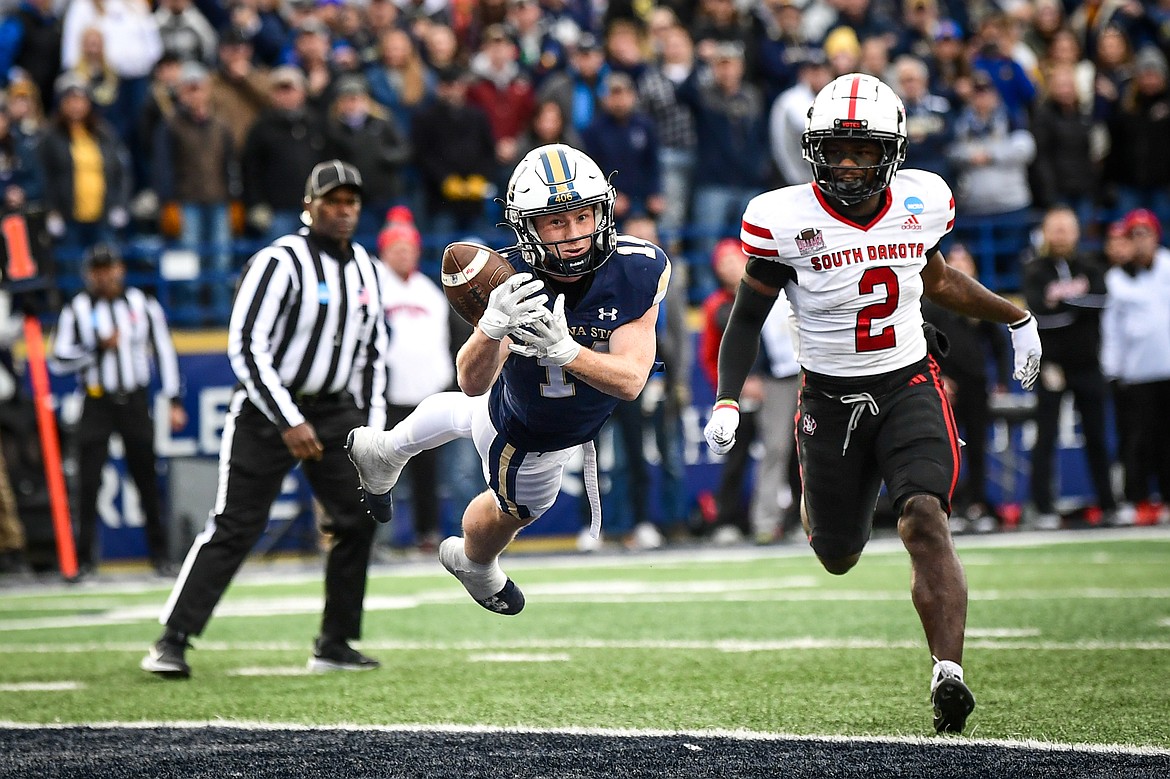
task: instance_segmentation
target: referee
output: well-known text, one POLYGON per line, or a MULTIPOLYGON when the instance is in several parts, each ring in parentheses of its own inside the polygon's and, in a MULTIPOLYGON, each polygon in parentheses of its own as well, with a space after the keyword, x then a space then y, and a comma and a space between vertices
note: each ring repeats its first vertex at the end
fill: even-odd
POLYGON ((77 448, 79 505, 77 548, 81 574, 93 573, 97 559, 97 501, 112 432, 117 432, 124 444, 126 466, 139 492, 144 519, 148 554, 157 574, 172 577, 176 572, 168 557, 168 545, 161 517, 161 505, 149 392, 152 356, 158 363, 162 394, 170 400, 170 426, 173 432, 185 426, 188 419, 179 399, 180 379, 177 358, 162 308, 156 300, 139 289, 125 286, 125 268, 122 258, 111 245, 96 245, 87 252, 82 263, 86 289, 75 296, 60 313, 53 344, 51 366, 56 374, 76 373, 85 396, 74 442, 77 448))
POLYGON ((240 383, 230 400, 220 452, 220 479, 207 526, 194 540, 161 617, 166 629, 139 666, 164 677, 187 678, 191 671, 184 654, 191 636, 201 634, 223 593, 266 527, 270 509, 288 472, 299 462, 326 513, 321 529, 330 538, 325 571, 325 603, 321 627, 308 667, 315 671, 376 669, 380 664, 348 645, 360 633, 368 564, 375 527, 361 502, 358 478, 343 446, 353 426, 384 427, 388 335, 382 311, 379 272, 366 250, 352 241, 361 206, 362 180, 356 167, 334 159, 315 166, 306 183, 304 201, 307 230, 281 237, 249 259, 240 279, 229 322, 229 360, 240 383))

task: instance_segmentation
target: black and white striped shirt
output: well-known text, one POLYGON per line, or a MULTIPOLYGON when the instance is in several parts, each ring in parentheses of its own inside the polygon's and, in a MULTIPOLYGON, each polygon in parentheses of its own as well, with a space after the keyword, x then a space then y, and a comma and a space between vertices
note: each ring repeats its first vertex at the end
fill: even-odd
POLYGON ((162 308, 155 298, 134 287, 129 287, 117 298, 109 300, 94 297, 88 292, 80 292, 62 310, 58 322, 50 362, 53 372, 61 374, 78 373, 80 381, 90 396, 127 393, 148 387, 150 383, 152 359, 157 361, 162 394, 171 399, 178 398, 181 388, 177 357, 162 308), (117 332, 118 336, 115 348, 102 350, 99 343, 117 332))
POLYGON ((370 426, 384 429, 387 380, 386 355, 389 340, 383 310, 377 264, 360 245, 353 244, 353 258, 340 260, 327 253, 322 244, 302 233, 284 236, 252 257, 242 273, 230 320, 228 353, 234 373, 246 389, 250 400, 276 425, 284 430, 305 422, 296 396, 333 394, 348 391, 367 412, 370 426))

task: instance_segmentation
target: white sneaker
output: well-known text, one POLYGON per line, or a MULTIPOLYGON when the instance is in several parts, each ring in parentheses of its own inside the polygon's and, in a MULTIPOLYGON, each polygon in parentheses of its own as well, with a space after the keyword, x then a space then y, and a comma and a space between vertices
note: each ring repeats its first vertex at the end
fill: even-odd
POLYGON ((497 588, 492 580, 503 574, 497 563, 491 567, 473 564, 465 555, 463 538, 458 537, 449 537, 440 544, 438 554, 440 561, 445 568, 460 581, 474 600, 485 609, 504 615, 516 615, 524 608, 525 600, 524 595, 511 579, 506 577, 503 587, 491 594, 484 596, 485 592, 490 593, 497 588))
POLYGON ((1032 523, 1032 528, 1036 530, 1050 531, 1060 529, 1062 521, 1060 515, 1053 513, 1042 513, 1036 515, 1032 523))
POLYGON ((656 526, 649 522, 641 522, 635 526, 631 535, 629 543, 629 548, 636 550, 651 550, 660 548, 665 544, 665 540, 663 536, 656 526))
POLYGON ((594 539, 589 528, 583 528, 578 534, 576 540, 576 547, 579 552, 590 553, 600 551, 603 547, 604 534, 600 534, 594 539))
POLYGON ((721 525, 715 529, 711 537, 712 543, 717 546, 728 546, 738 544, 744 542, 744 536, 741 530, 733 525, 721 525))
POLYGON ((1117 527, 1126 527, 1135 525, 1137 520, 1137 512, 1133 504, 1127 503, 1121 503, 1111 512, 1107 512, 1105 516, 1105 524, 1117 527))

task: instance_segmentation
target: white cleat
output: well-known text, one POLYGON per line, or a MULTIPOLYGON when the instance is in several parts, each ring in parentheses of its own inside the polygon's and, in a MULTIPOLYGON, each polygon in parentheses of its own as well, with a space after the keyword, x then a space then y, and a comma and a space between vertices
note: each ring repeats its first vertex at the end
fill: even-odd
MULTIPOLYGON (((485 609, 504 615, 514 615, 520 613, 525 604, 525 598, 521 591, 509 577, 500 590, 486 597, 480 597, 490 574, 481 573, 471 570, 471 564, 464 551, 462 537, 449 537, 440 544, 438 556, 443 566, 460 581, 474 600, 485 609)), ((487 591, 491 593, 491 585, 487 584, 487 591)))
POLYGON ((398 462, 384 454, 378 440, 380 431, 364 426, 353 429, 347 437, 346 448, 349 458, 356 468, 366 505, 372 517, 381 524, 391 522, 393 512, 391 490, 396 483, 407 461, 398 462))

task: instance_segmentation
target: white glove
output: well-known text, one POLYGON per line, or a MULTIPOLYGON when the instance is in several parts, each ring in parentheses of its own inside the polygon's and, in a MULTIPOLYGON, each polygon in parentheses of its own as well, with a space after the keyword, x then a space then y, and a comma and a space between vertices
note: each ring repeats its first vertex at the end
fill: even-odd
POLYGON ((704 429, 704 435, 709 447, 715 454, 722 455, 730 451, 735 444, 735 434, 739 424, 740 416, 738 403, 730 400, 721 400, 716 403, 709 420, 704 429))
POLYGON ((1039 373, 1042 348, 1036 320, 1029 311, 1027 316, 1018 322, 1009 325, 1009 329, 1014 353, 1014 367, 1013 378, 1019 381, 1025 390, 1032 390, 1039 373))
POLYGON ((564 294, 557 296, 550 314, 546 309, 543 315, 514 333, 513 337, 523 342, 510 344, 510 350, 523 356, 543 358, 558 366, 563 366, 574 360, 579 354, 581 347, 570 335, 566 317, 564 311, 564 294))
POLYGON ((490 338, 497 341, 510 334, 518 327, 529 323, 546 311, 544 304, 548 299, 546 294, 534 295, 545 287, 543 281, 534 279, 531 273, 518 273, 508 278, 490 292, 488 306, 478 322, 478 327, 490 338))

